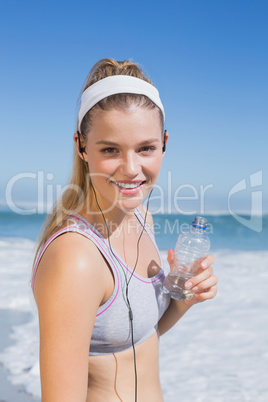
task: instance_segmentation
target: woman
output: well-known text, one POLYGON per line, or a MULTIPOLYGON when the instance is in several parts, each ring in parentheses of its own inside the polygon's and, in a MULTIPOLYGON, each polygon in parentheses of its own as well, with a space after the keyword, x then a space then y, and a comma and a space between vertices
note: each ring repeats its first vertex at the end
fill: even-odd
MULTIPOLYGON (((43 402, 118 401, 161 402, 163 398, 159 380, 158 338, 174 325, 193 304, 215 297, 217 280, 210 265, 214 262, 213 256, 207 256, 199 272, 188 285, 196 291, 192 300, 174 301, 161 291, 164 278, 163 266, 153 235, 153 219, 141 202, 149 194, 157 180, 169 135, 164 130, 164 109, 157 91, 137 65, 128 61, 118 62, 111 59, 103 59, 92 68, 84 84, 77 126, 77 131, 74 135, 75 149, 71 184, 47 221, 36 257, 32 283, 39 313, 40 333, 40 365, 43 402)), ((172 265, 174 252, 169 249, 168 260, 172 265)))

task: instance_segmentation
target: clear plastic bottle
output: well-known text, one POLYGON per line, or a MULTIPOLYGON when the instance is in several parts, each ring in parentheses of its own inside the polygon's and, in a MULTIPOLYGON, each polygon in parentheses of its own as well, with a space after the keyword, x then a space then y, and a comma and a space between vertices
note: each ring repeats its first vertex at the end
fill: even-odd
POLYGON ((201 263, 207 255, 210 247, 210 240, 206 234, 206 230, 208 222, 204 217, 196 216, 189 231, 185 231, 180 234, 175 249, 175 257, 174 262, 171 268, 171 271, 165 279, 163 286, 164 293, 170 293, 171 297, 177 300, 191 299, 195 293, 191 290, 185 289, 184 284, 199 271, 201 263))

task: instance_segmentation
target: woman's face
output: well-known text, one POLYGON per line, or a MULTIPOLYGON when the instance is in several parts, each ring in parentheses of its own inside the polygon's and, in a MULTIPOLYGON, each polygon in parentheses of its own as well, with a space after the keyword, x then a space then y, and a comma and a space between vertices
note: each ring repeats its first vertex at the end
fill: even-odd
POLYGON ((163 138, 158 110, 156 111, 134 106, 126 111, 119 110, 103 111, 97 111, 93 118, 93 124, 88 136, 86 145, 87 155, 84 155, 88 165, 92 183, 95 189, 98 202, 104 213, 110 211, 115 207, 119 208, 125 212, 131 211, 139 205, 148 194, 156 182, 160 171, 163 156, 162 152, 163 138))

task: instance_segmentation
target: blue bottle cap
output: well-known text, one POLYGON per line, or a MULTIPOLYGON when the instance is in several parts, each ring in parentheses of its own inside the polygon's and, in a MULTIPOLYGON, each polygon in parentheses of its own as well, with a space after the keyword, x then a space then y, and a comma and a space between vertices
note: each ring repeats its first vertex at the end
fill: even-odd
POLYGON ((192 221, 192 226, 197 227, 197 228, 205 230, 207 227, 208 223, 207 219, 199 216, 196 216, 193 222, 192 221))

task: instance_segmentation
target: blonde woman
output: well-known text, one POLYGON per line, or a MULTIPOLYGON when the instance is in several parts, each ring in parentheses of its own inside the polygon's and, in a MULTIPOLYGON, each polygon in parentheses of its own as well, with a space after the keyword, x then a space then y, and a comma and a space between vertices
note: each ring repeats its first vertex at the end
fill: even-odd
MULTIPOLYGON (((175 301, 163 292, 162 287, 165 276, 161 259, 154 237, 152 217, 141 203, 150 193, 156 183, 165 153, 168 134, 164 129, 164 109, 157 90, 136 64, 128 61, 120 62, 110 59, 102 59, 91 69, 83 87, 76 132, 74 136, 75 148, 71 184, 46 222, 37 252, 33 272, 32 284, 39 315, 40 331, 40 369, 43 402, 121 401, 158 402, 163 401, 163 394, 160 386, 158 349, 159 337, 173 326, 193 304, 215 297, 217 280, 210 265, 214 262, 213 256, 207 256, 198 274, 191 281, 191 287, 197 289, 192 300, 175 301)), ((172 265, 173 253, 170 249, 168 259, 172 265)))

